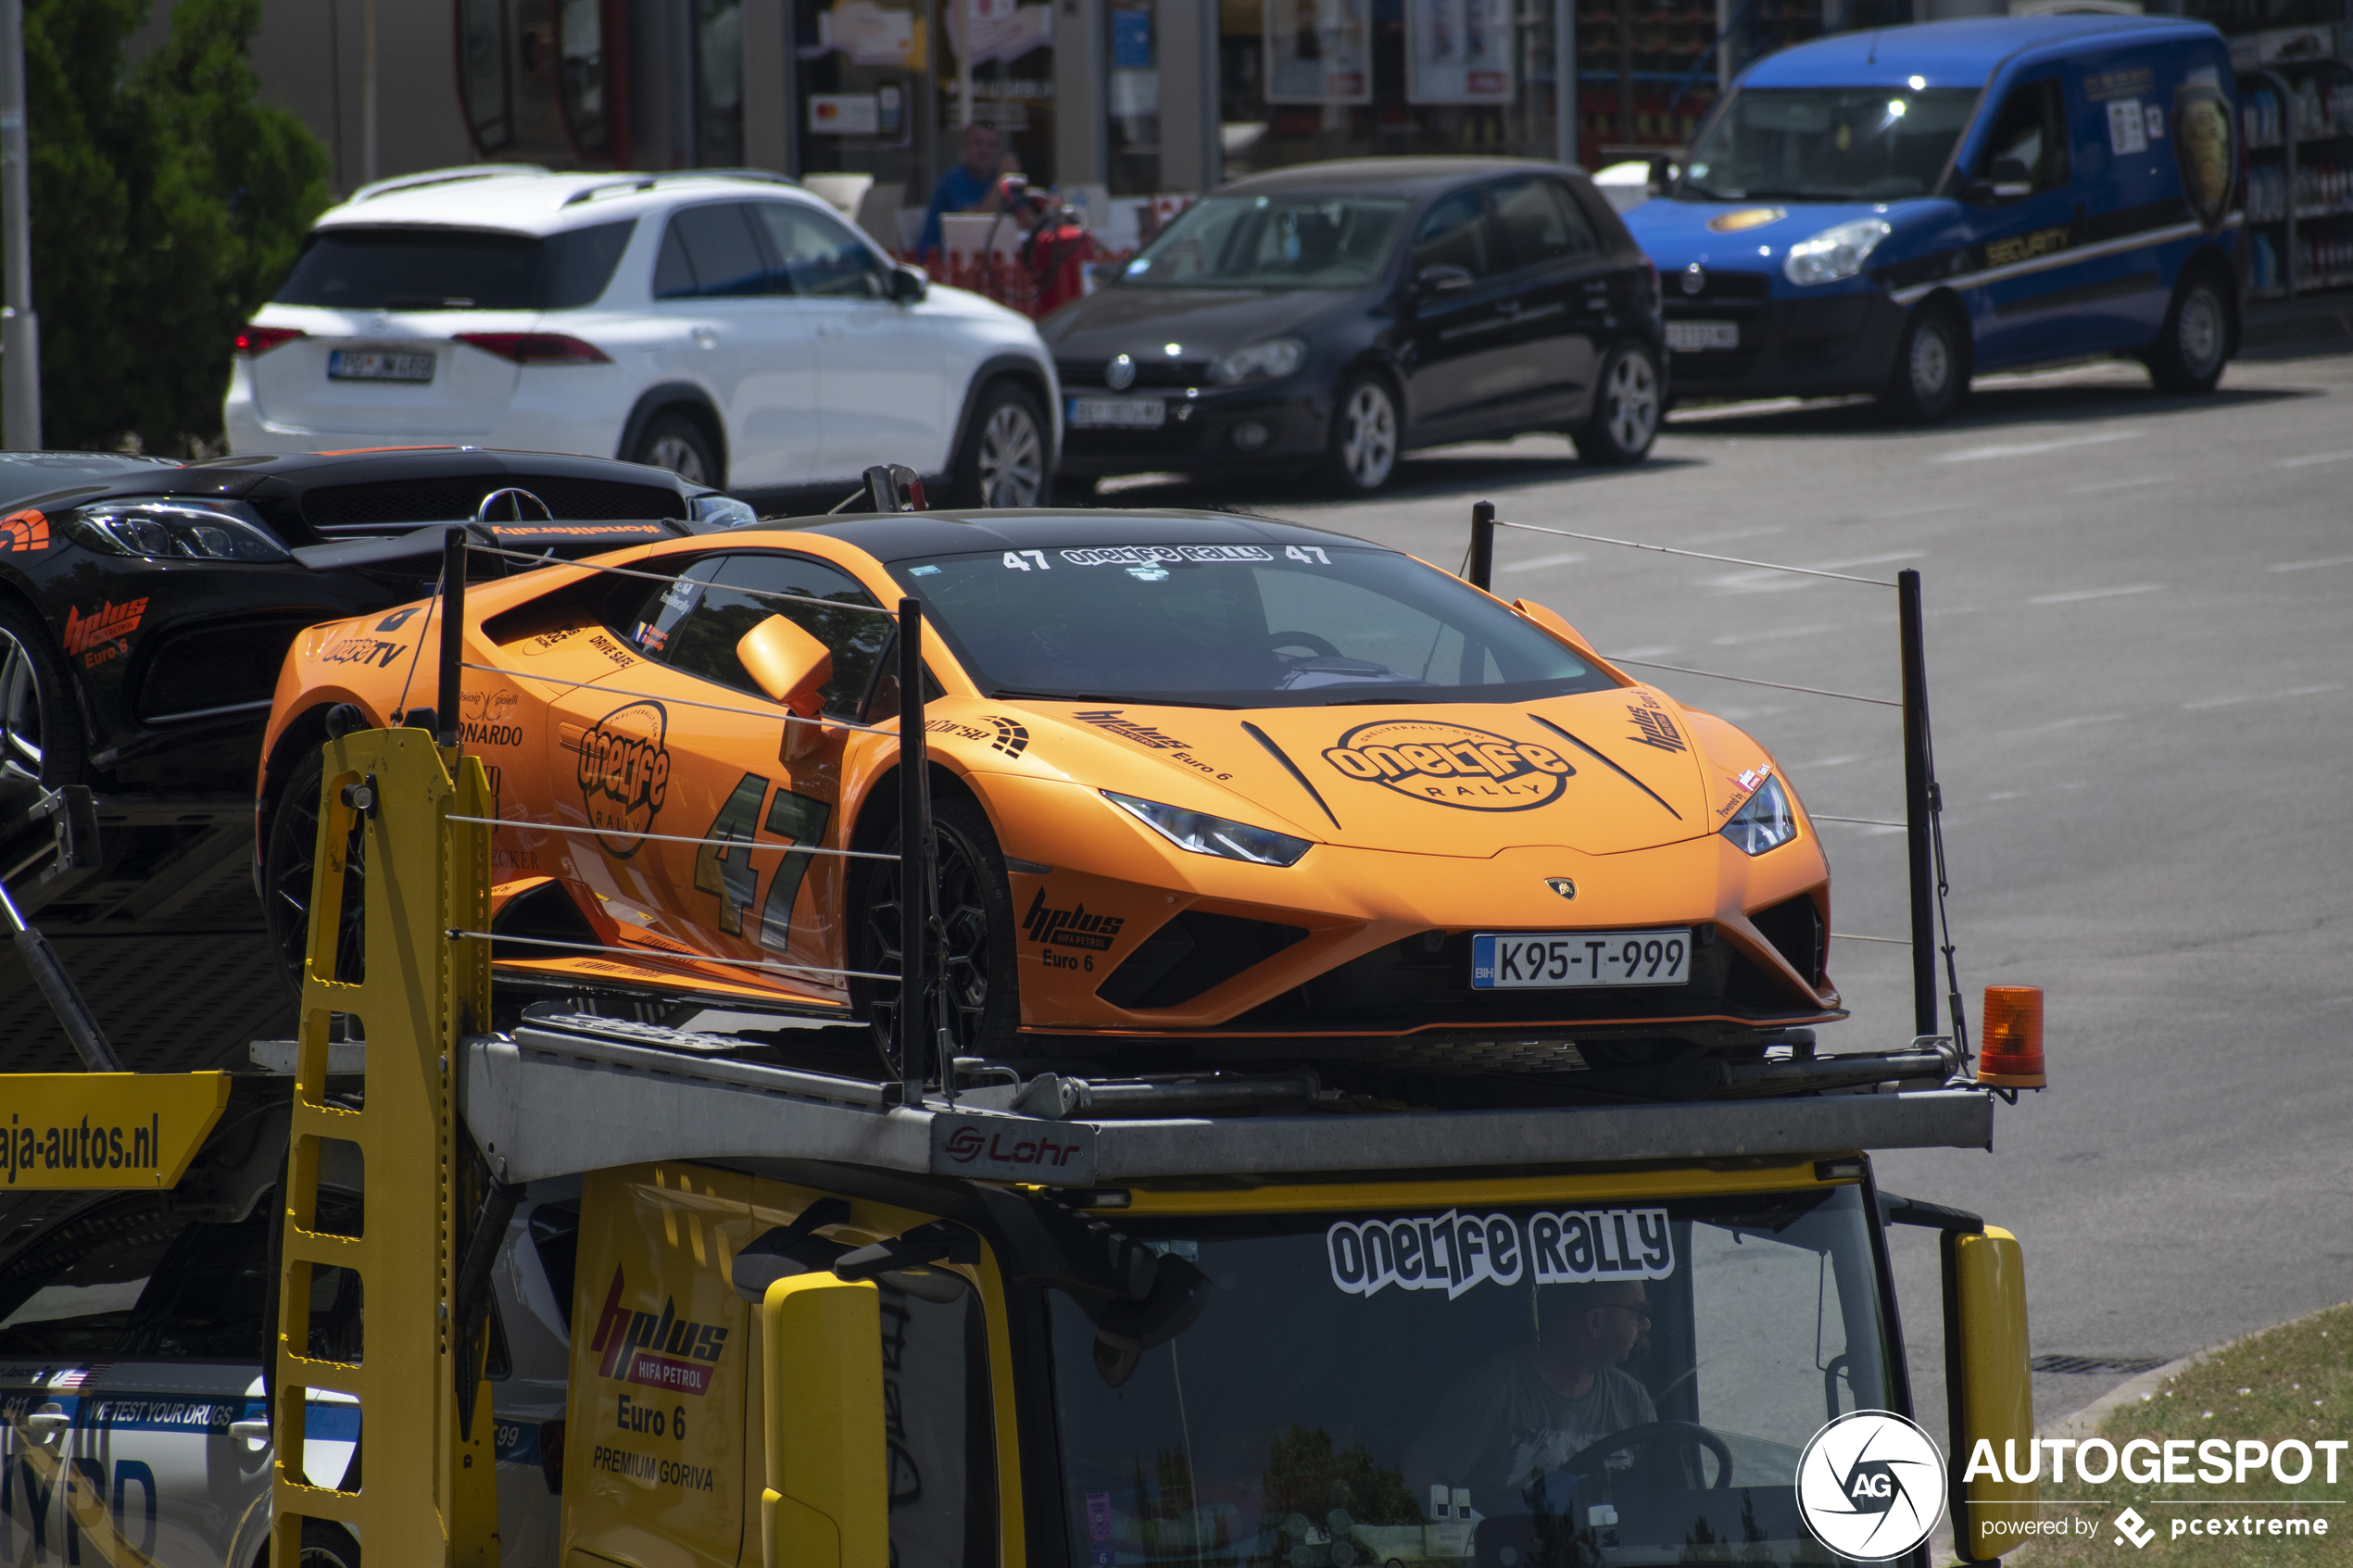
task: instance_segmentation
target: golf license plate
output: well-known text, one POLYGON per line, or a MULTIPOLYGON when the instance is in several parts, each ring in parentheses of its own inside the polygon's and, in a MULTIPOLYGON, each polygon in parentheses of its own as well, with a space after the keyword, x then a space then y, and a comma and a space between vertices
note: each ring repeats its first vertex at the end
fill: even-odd
POLYGON ((1680 352, 1737 349, 1739 345, 1739 327, 1737 321, 1676 320, 1666 323, 1669 350, 1680 352))
POLYGON ((331 351, 327 374, 332 380, 429 383, 434 375, 436 356, 433 353, 379 349, 349 349, 331 351))
POLYGON ((1471 986, 1479 989, 1504 989, 1682 985, 1688 978, 1692 933, 1687 929, 1474 935, 1471 986))
POLYGON ((1165 403, 1158 397, 1119 398, 1076 397, 1069 400, 1067 424, 1078 428, 1160 429, 1165 421, 1165 403))

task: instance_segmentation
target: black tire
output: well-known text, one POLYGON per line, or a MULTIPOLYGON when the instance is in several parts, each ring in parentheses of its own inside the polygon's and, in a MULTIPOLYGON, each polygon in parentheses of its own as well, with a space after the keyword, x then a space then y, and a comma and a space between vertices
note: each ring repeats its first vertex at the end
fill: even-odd
MULTIPOLYGON (((264 832, 262 893, 265 927, 282 975, 298 997, 303 985, 317 842, 323 755, 315 748, 308 753, 286 784, 264 832)), ((364 977, 363 892, 365 872, 363 835, 355 825, 347 846, 334 979, 357 984, 364 977)))
POLYGON ((15 822, 44 789, 82 782, 85 761, 83 736, 69 669, 48 632, 35 618, 12 604, 0 602, 0 822, 15 822))
POLYGON ((1596 465, 1629 466, 1643 461, 1654 444, 1664 416, 1663 381, 1654 350, 1636 339, 1614 345, 1603 359, 1596 380, 1593 407, 1584 426, 1573 433, 1572 439, 1581 459, 1596 465))
POLYGON ((641 434, 630 460, 670 470, 689 483, 724 488, 724 467, 710 433, 697 420, 680 412, 664 412, 650 420, 641 434))
POLYGON ((1032 508, 1046 502, 1051 487, 1049 423, 1037 398, 1022 383, 1007 378, 989 383, 975 407, 954 461, 952 475, 953 504, 963 508, 1032 508))
POLYGON ((1346 497, 1369 495, 1384 488, 1392 480, 1402 448, 1402 419, 1393 387, 1380 376, 1363 372, 1346 379, 1334 400, 1322 476, 1330 489, 1346 497))
MULTIPOLYGON (((955 1055, 1003 1055, 1015 1045, 1020 1020, 1014 912, 1003 857, 985 812, 967 797, 936 798, 933 814, 938 868, 938 916, 946 927, 948 954, 941 992, 955 1055)), ((870 861, 852 968, 890 974, 900 972, 899 868, 894 862, 870 861)), ((897 985, 887 982, 854 981, 852 999, 875 1027, 877 1047, 892 1074, 900 1073, 897 985)), ((895 827, 881 848, 897 854, 901 840, 895 827)))
POLYGON ((2145 357, 2157 390, 2169 395, 2197 395, 2212 392, 2226 367, 2233 345, 2229 303, 2211 269, 2201 268, 2187 272, 2178 283, 2160 332, 2145 357))
POLYGON ((1931 425, 1951 418, 1967 395, 1970 375, 1969 333, 1965 323, 1944 303, 1930 300, 1916 307, 1900 335, 1887 389, 1881 395, 1881 403, 1901 423, 1931 425))

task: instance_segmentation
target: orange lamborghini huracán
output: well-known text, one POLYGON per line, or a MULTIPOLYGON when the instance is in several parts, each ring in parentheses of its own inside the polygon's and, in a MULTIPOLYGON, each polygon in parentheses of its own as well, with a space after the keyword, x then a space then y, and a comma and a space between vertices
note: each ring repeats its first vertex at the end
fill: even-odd
MULTIPOLYGON (((1558 614, 1528 602, 1507 605, 1409 556, 1327 532, 1211 513, 993 511, 876 515, 692 537, 471 585, 463 602, 462 740, 495 781, 494 958, 502 993, 637 1004, 875 1025, 887 1040, 899 959, 898 861, 805 852, 898 848, 896 603, 922 601, 947 1022, 958 1053, 1145 1071, 1287 1059, 1330 1072, 1537 1071, 1601 1093, 1706 1085, 1710 1063, 1747 1059, 1843 1011, 1827 975, 1828 868, 1793 790, 1755 739, 1608 666, 1558 614)), ((259 875, 273 936, 299 972, 327 721, 384 725, 436 700, 432 602, 308 630, 281 674, 260 779, 259 875)))

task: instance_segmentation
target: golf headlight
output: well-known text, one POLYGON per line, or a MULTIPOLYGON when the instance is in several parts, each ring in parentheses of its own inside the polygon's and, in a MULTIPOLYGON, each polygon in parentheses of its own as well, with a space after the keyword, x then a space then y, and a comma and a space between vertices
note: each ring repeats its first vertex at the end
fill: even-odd
POLYGON ((75 510, 65 518, 65 529, 81 545, 97 553, 157 558, 279 562, 290 559, 287 550, 239 503, 144 499, 90 504, 75 510))
POLYGON ((1805 285, 1830 282, 1856 275, 1877 245, 1893 231, 1890 223, 1873 217, 1836 225, 1790 247, 1783 265, 1784 276, 1794 284, 1805 285))
POLYGON ((1130 813, 1178 847, 1196 853, 1258 864, 1288 867, 1297 861, 1313 846, 1311 841, 1180 808, 1107 791, 1101 792, 1111 802, 1130 813))
POLYGON ((1719 833, 1745 853, 1755 857, 1789 842, 1796 836, 1797 827, 1789 801, 1777 778, 1767 778, 1719 833))
POLYGON ((1229 384, 1254 380, 1282 378, 1298 370, 1306 358, 1306 345, 1297 338, 1278 338, 1239 348, 1219 358, 1211 367, 1207 378, 1214 383, 1229 384))

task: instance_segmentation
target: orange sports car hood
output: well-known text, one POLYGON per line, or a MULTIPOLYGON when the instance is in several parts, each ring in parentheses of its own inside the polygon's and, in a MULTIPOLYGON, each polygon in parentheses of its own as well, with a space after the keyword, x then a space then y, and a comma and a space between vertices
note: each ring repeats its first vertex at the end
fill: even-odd
MULTIPOLYGON (((1704 835, 1720 824, 1709 806, 1689 720, 1669 700, 1639 686, 1515 704, 1358 705, 1235 710, 1142 705, 1021 705, 1056 727, 1112 739, 1129 760, 1089 782, 1151 797, 1154 771, 1179 774, 1194 786, 1160 797, 1202 809, 1201 784, 1236 797, 1231 815, 1325 841, 1382 850, 1480 857, 1517 845, 1558 845, 1597 854, 1632 850, 1704 835)), ((1052 761, 1058 737, 1048 731, 1038 735, 1039 760, 1052 761)))

